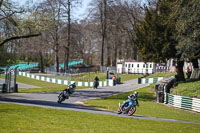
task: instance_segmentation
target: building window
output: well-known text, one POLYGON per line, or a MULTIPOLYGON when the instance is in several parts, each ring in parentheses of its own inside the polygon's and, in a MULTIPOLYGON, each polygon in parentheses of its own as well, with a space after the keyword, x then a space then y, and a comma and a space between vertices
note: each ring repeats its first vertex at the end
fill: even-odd
POLYGON ((152 68, 152 64, 150 64, 150 68, 152 68))
POLYGON ((129 69, 131 65, 132 64, 129 64, 129 69))
POLYGON ((146 68, 148 68, 148 64, 146 64, 146 68))
POLYGON ((132 64, 132 69, 134 66, 134 64, 132 64))
POLYGON ((126 66, 127 68, 127 63, 126 66))
POLYGON ((139 68, 139 64, 137 64, 138 69, 139 68))
POLYGON ((143 68, 145 68, 145 64, 143 64, 143 68))

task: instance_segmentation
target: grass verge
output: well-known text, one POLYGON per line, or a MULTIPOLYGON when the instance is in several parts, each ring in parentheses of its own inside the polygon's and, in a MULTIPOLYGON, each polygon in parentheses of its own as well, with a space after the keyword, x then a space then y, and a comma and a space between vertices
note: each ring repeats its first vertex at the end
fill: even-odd
POLYGON ((177 84, 179 85, 171 89, 171 93, 177 95, 192 97, 196 98, 200 98, 200 80, 188 80, 185 82, 180 82, 177 84))
POLYGON ((190 133, 198 133, 200 129, 199 125, 185 124, 179 123, 154 121, 146 120, 142 120, 130 118, 119 118, 121 117, 103 115, 86 113, 81 112, 60 110, 26 106, 11 104, 0 103, 0 117, 1 115, 0 124, 0 133, 11 133, 15 132, 26 133, 39 133, 37 132, 44 133, 64 133, 68 132, 73 133, 114 133, 118 132, 123 133, 129 132, 146 133, 160 132, 165 133, 173 132, 190 133))
POLYGON ((131 74, 120 74, 121 79, 121 83, 122 82, 130 80, 135 79, 142 77, 143 77, 143 75, 131 74))
MULTIPOLYGON (((154 101, 155 98, 154 87, 156 85, 152 84, 150 86, 136 90, 139 92, 139 102, 140 106, 136 108, 138 109, 137 110, 135 114, 144 116, 162 118, 173 119, 185 121, 200 122, 200 114, 194 113, 193 113, 179 109, 175 109, 174 107, 169 107, 162 104, 159 104, 154 101)), ((120 102, 121 103, 126 100, 127 100, 127 96, 134 92, 128 92, 126 93, 125 93, 113 96, 107 98, 91 100, 85 101, 85 104, 92 106, 95 106, 101 108, 107 109, 109 108, 111 110, 116 111, 118 107, 118 103, 120 102)))
MULTIPOLYGON (((28 78, 23 76, 17 75, 17 82, 26 84, 35 86, 40 87, 42 88, 20 88, 18 89, 20 93, 24 93, 37 92, 47 92, 56 91, 60 91, 68 87, 66 86, 68 85, 63 85, 51 83, 47 82, 34 79, 28 78)), ((76 89, 80 89, 89 88, 91 87, 78 87, 78 85, 76 89)), ((4 78, 2 75, 1 78, 4 78)))
MULTIPOLYGON (((84 73, 72 74, 71 79, 72 81, 76 81, 89 82, 93 82, 95 77, 95 76, 99 76, 98 77, 100 81, 105 81, 107 76, 106 77, 106 73, 97 73, 92 72, 88 73, 84 73)), ((120 77, 122 82, 134 79, 141 77, 142 77, 142 75, 128 74, 120 74, 120 77)), ((51 76, 51 78, 62 79, 62 80, 66 80, 66 78, 62 76, 51 76)))
POLYGON ((159 73, 155 73, 144 78, 150 78, 163 77, 168 77, 175 76, 177 74, 175 73, 161 73, 157 72, 159 73))

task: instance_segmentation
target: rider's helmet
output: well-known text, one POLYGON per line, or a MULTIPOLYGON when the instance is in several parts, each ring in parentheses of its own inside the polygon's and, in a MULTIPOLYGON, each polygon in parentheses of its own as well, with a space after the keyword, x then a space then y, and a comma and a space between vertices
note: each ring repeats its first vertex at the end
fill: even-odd
POLYGON ((75 82, 71 85, 74 87, 76 87, 76 83, 75 82))
POLYGON ((138 92, 134 92, 134 94, 137 98, 138 95, 138 92))

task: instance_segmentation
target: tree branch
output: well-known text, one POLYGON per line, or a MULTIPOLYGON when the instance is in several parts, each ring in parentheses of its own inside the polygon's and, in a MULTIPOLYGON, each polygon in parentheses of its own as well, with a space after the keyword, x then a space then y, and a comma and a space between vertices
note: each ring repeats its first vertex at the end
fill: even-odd
POLYGON ((10 41, 24 38, 36 37, 41 35, 41 33, 37 34, 33 34, 21 36, 17 36, 8 38, 0 42, 0 47, 1 47, 6 43, 10 41))

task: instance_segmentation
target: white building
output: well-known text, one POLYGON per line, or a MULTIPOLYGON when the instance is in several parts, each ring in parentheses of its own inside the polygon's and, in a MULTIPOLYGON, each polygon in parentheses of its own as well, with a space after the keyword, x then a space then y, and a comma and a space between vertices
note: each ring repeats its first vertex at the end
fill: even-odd
POLYGON ((151 74, 156 72, 156 64, 152 62, 148 62, 144 63, 146 62, 129 61, 126 61, 122 62, 118 62, 117 65, 117 73, 125 73, 140 74, 151 74))

